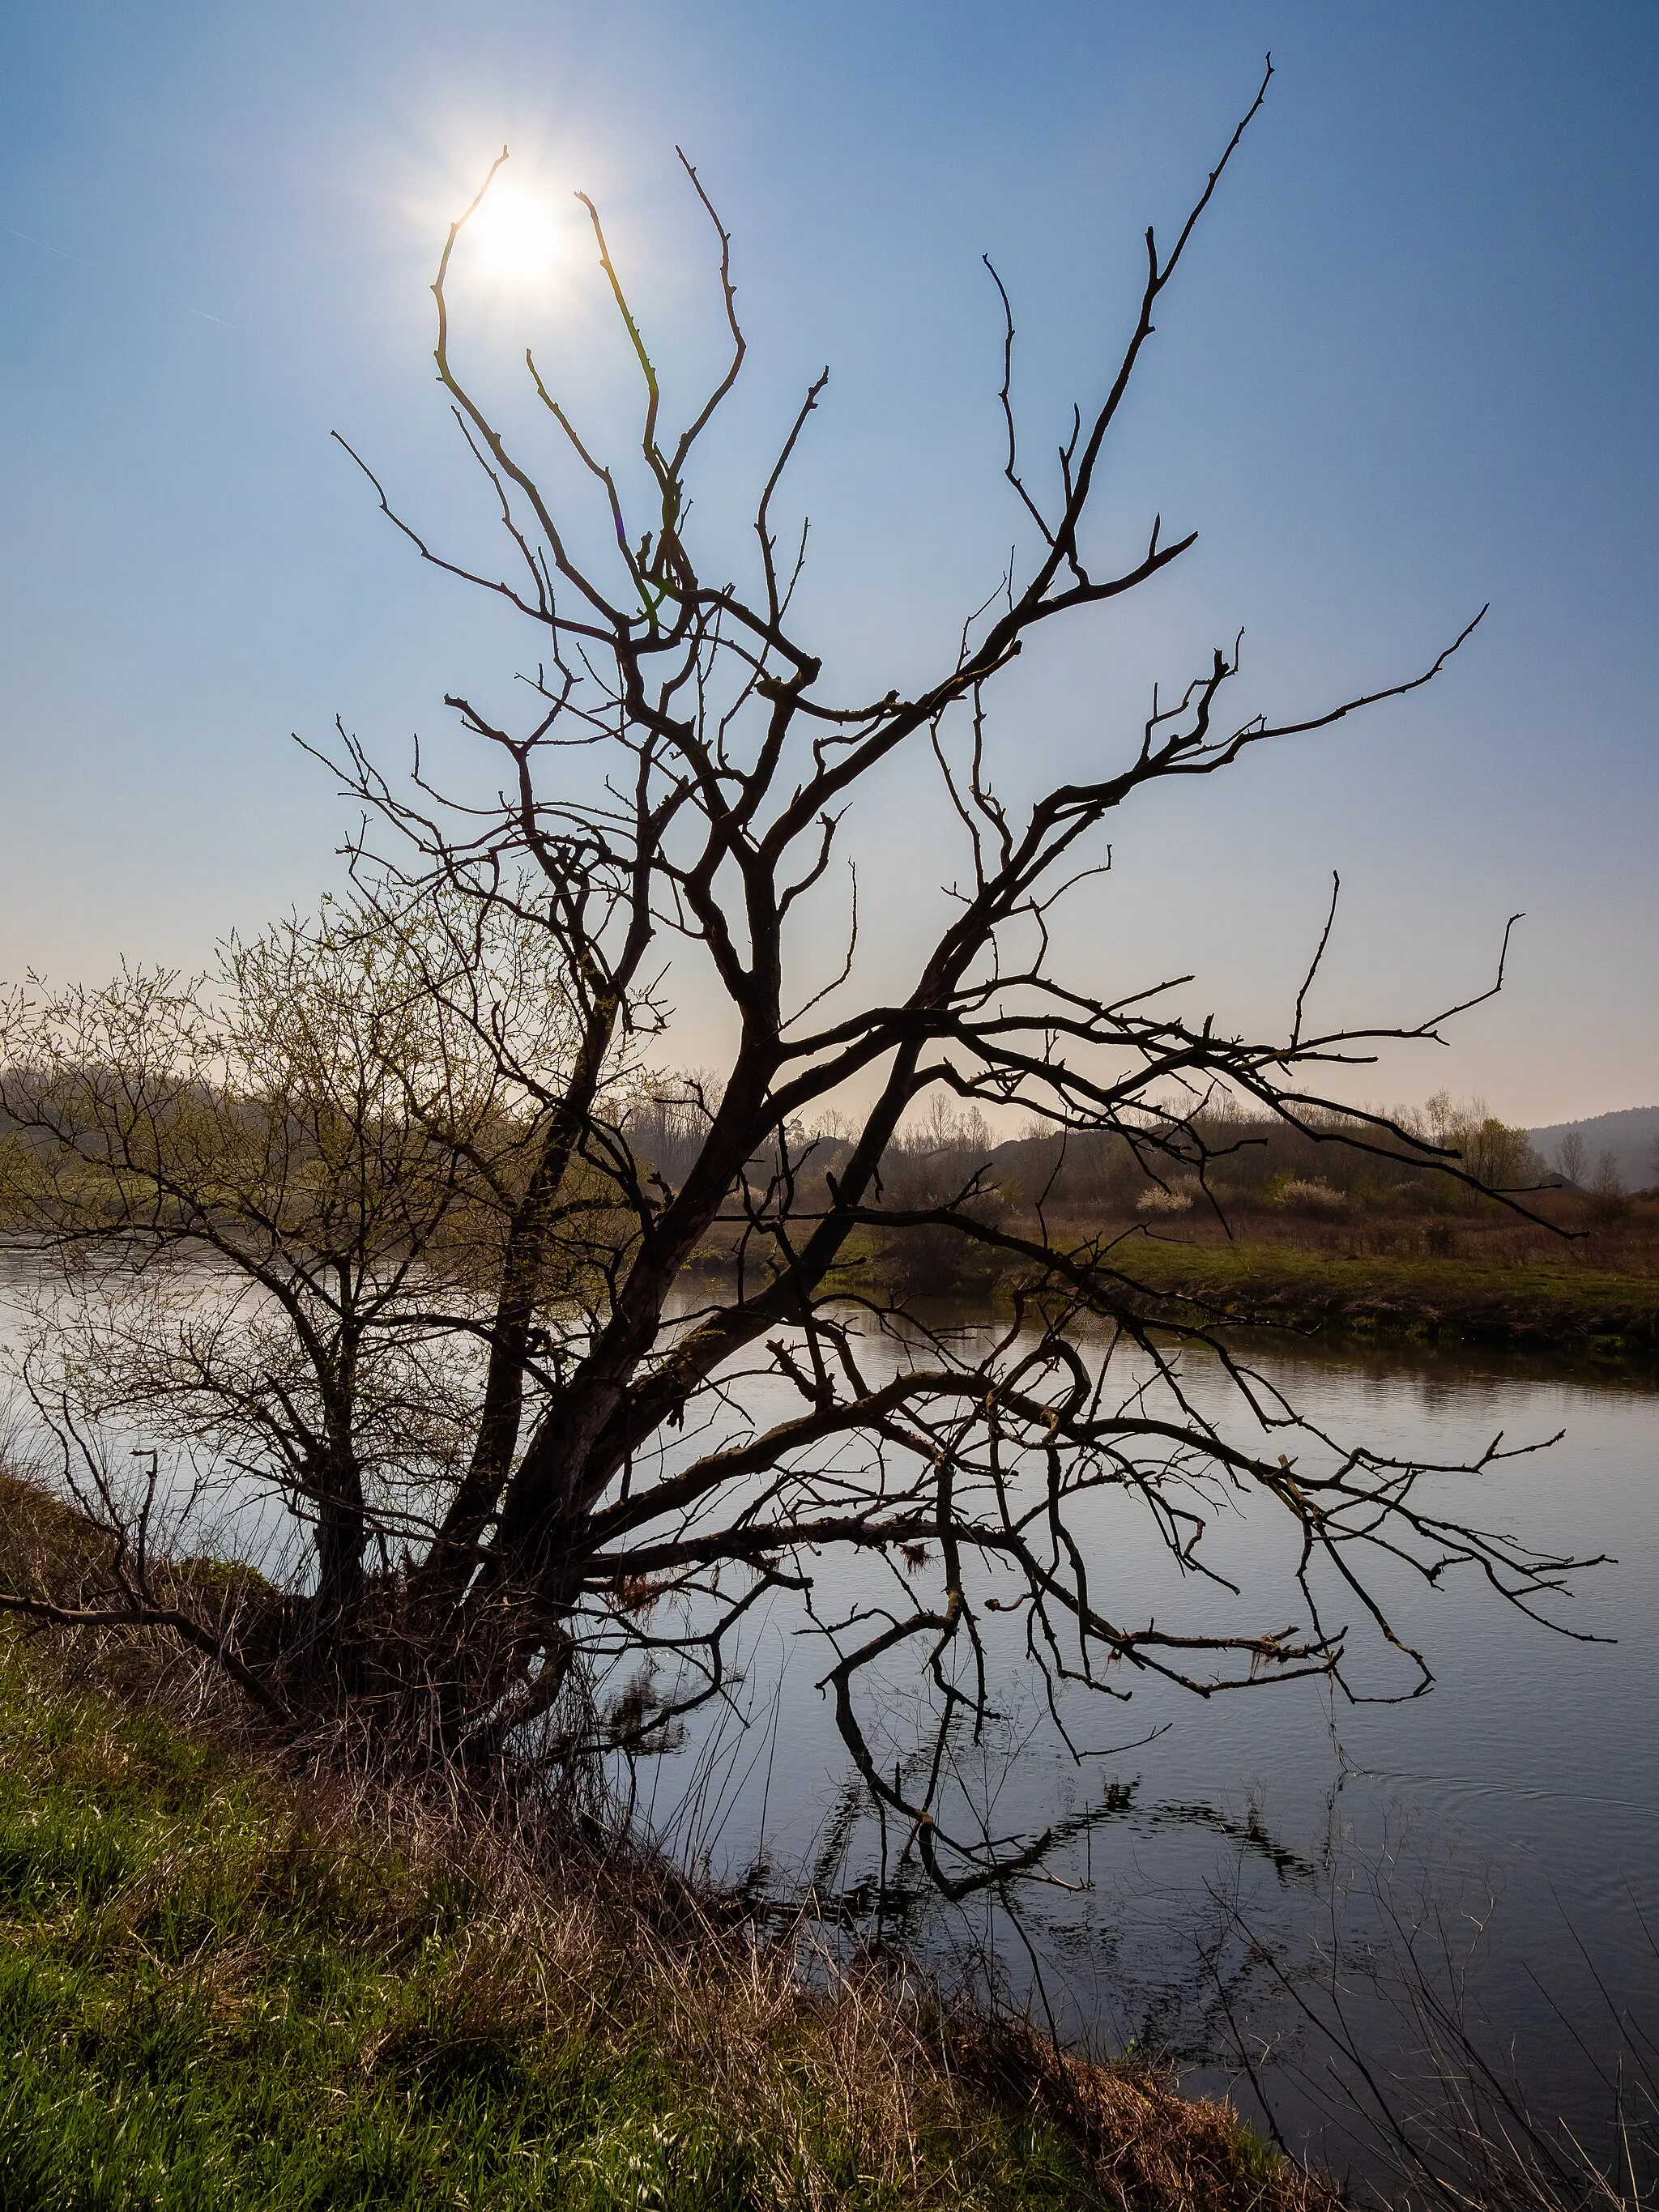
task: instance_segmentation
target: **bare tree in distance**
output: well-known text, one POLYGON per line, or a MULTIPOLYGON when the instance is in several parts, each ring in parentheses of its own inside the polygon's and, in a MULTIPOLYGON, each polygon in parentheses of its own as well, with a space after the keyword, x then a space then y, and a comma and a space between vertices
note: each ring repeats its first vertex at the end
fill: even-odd
MULTIPOLYGON (((829 383, 815 377, 756 487, 748 586, 704 569, 690 521, 693 465, 745 362, 728 234, 696 167, 680 160, 710 228, 727 349, 720 375, 678 416, 596 208, 583 200, 640 400, 635 450, 613 461, 596 450, 532 353, 526 388, 553 451, 541 461, 487 410, 454 350, 448 283, 505 151, 444 244, 435 279, 437 373, 504 538, 500 571, 450 557, 405 515, 361 459, 383 509, 422 557, 520 614, 535 659, 526 716, 511 726, 467 696, 445 702, 494 769, 473 789, 393 781, 343 728, 336 764, 370 824, 352 848, 363 896, 393 918, 430 896, 544 935, 569 1011, 505 1212, 493 1278, 473 1315, 450 1316, 479 1359, 467 1449, 398 1515, 396 1558, 375 1568, 367 1516, 355 1608, 310 1586, 304 1672, 240 1654, 299 1729, 347 1705, 396 1739, 483 1766, 516 1742, 648 1745, 726 1685, 734 1638, 759 1601, 783 1593, 825 1642, 823 1684, 863 1783, 941 1887, 959 1896, 1040 1856, 1048 1837, 992 1838, 957 1815, 952 1744, 991 1710, 988 1634, 1000 1613, 1049 1686, 1119 1699, 1158 1678, 1208 1696, 1317 1674, 1360 1695, 1351 1626, 1406 1656, 1413 1690, 1431 1680, 1389 1617, 1389 1577, 1467 1570, 1504 1600, 1531 1611, 1569 1566, 1437 1509, 1429 1468, 1325 1437, 1249 1367, 1212 1315, 1172 1306, 1136 1279, 1133 1241, 1067 1241, 999 1206, 988 1157, 947 1185, 903 1158, 920 1117, 1017 1115, 1066 1139, 1115 1133, 1158 1180, 1209 1181, 1206 1112, 1219 1101, 1327 1135, 1327 1071, 1365 1064, 1384 1040, 1425 1039, 1503 979, 1407 1028, 1320 1028, 1310 1012, 1336 898, 1282 1035, 1249 1041, 1171 1008, 1192 978, 1104 977, 1097 944, 1067 939, 1060 902, 1105 855, 1098 834, 1145 787, 1230 770, 1255 748, 1310 735, 1432 681, 1481 617, 1400 679, 1283 716, 1235 708, 1236 640, 1152 702, 1101 769, 1015 806, 998 792, 998 680, 1058 623, 1087 625, 1169 569, 1195 542, 1153 520, 1134 557, 1102 568, 1093 528, 1103 465, 1166 289, 1267 92, 1272 66, 1167 249, 1146 230, 1145 276, 1129 339, 1040 478, 1024 457, 1013 391, 1015 313, 1000 274, 1003 475, 1024 544, 923 687, 843 699, 791 617, 805 532, 782 549, 785 475, 829 383), (883 766, 904 751, 930 758, 963 860, 951 915, 895 992, 863 989, 855 905, 824 985, 832 865, 883 766), (653 1101, 620 1100, 612 1071, 630 1012, 688 952, 713 971, 738 1041, 716 1079, 662 1083, 653 1101), (1218 1629, 1210 1604, 1236 1500, 1278 1517, 1299 1617, 1218 1629), (872 1273, 872 1243, 968 1243, 994 1256, 1005 1293, 992 1326, 958 1328, 917 1303, 918 1273, 872 1273), (891 1771, 873 1748, 869 1704, 899 1667, 931 1690, 938 1733, 921 1763, 891 1771), (1166 1547, 1187 1609, 1126 1582, 1091 1528, 1107 1511, 1144 1518, 1166 1547), (612 1247, 580 1280, 565 1257, 575 1185, 605 1191, 612 1247), (671 1690, 599 1715, 592 1685, 638 1656, 665 1669, 671 1690), (868 1595, 839 1613, 820 1607, 827 1563, 866 1560, 868 1595), (1229 1412, 1195 1379, 1215 1369, 1230 1384, 1229 1412)), ((1377 1113, 1347 1114, 1346 1141, 1478 1180, 1430 1138, 1377 1113)))
POLYGON ((1568 1182, 1577 1187, 1582 1187, 1587 1180, 1588 1166, 1587 1149, 1582 1133, 1571 1129, 1557 1146, 1557 1164, 1559 1171, 1568 1182))
POLYGON ((1612 1149, 1601 1150, 1589 1188, 1591 1218, 1598 1228, 1609 1228, 1624 1218, 1630 1212, 1630 1205, 1619 1162, 1612 1149))

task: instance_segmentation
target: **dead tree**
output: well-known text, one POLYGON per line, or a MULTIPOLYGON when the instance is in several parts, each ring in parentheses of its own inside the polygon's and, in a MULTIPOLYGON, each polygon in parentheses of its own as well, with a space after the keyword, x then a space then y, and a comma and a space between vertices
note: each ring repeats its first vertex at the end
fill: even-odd
MULTIPOLYGON (((1401 681, 1282 717, 1231 711, 1240 659, 1234 644, 1152 707, 1098 778, 1060 782, 1018 807, 998 794, 992 708, 1000 677, 1058 623, 1087 625, 1170 568, 1195 541, 1153 522, 1135 558, 1103 569, 1091 538, 1100 469, 1165 291, 1267 91, 1271 69, 1169 248, 1149 228, 1139 305, 1123 354, 1070 424, 1045 489, 1022 460, 1013 394, 1014 314, 1000 276, 1005 477, 1025 549, 924 688, 846 701, 791 617, 804 542, 780 551, 782 484, 829 379, 812 381, 757 489, 749 586, 707 574, 689 520, 693 465, 744 363, 728 234, 695 167, 681 160, 709 226, 728 346, 721 374, 672 429, 669 395, 594 207, 584 201, 640 400, 637 451, 614 463, 597 451, 531 354, 526 392, 560 459, 538 462, 485 410, 454 350, 448 282, 496 168, 445 242, 435 280, 437 373, 504 536, 500 571, 449 558, 361 463, 387 515, 423 559, 518 611, 530 641, 533 710, 514 727, 463 696, 445 702, 499 774, 493 795, 392 780, 343 728, 335 763, 372 825, 353 852, 368 896, 400 907, 427 895, 544 933, 571 1014, 558 1067, 524 1070, 541 1092, 488 1292, 465 1325, 482 1361, 466 1452, 398 1534, 409 1556, 354 1613, 315 1597, 310 1636, 335 1639, 337 1681, 424 1697, 446 1753, 478 1761, 559 1724, 579 1681, 626 1651, 676 1662, 677 1694, 629 1711, 621 1737, 641 1743, 723 1686, 738 1626, 768 1592, 793 1591, 828 1640, 824 1683, 859 1772, 942 1885, 958 1895, 1036 1855, 1042 1838, 992 1842, 951 1825, 951 1733, 985 1719, 987 1612, 1018 1613, 1028 1658, 1048 1680, 1119 1698, 1154 1675, 1210 1695, 1316 1673, 1350 1680, 1349 1624, 1396 1644, 1376 1571, 1469 1570, 1512 1603, 1531 1607, 1565 1566, 1437 1510, 1431 1469, 1325 1438, 1249 1369, 1214 1314, 1174 1308, 1137 1279, 1133 1242, 1069 1239, 994 1204, 989 1152, 951 1188, 887 1187, 883 1166, 931 1098, 1004 1126, 1011 1109, 1062 1135, 1126 1139, 1152 1175, 1208 1182, 1216 1103, 1328 1128, 1322 1071, 1366 1060, 1382 1037, 1429 1037, 1457 1006, 1407 1030, 1316 1029, 1308 1013, 1322 939, 1285 1035, 1251 1042, 1171 1012, 1167 983, 1108 977, 1054 926, 1064 892, 1103 858, 1099 834, 1146 787, 1231 769, 1255 748, 1311 734, 1430 683, 1475 625, 1401 681), (854 909, 838 976, 809 987, 848 819, 901 749, 929 756, 964 860, 954 909, 896 994, 866 990, 854 909), (692 1140, 665 1174, 611 1079, 628 1011, 689 952, 713 969, 738 1039, 717 1082, 658 1088, 692 1140), (1246 1493, 1280 1519, 1302 1617, 1256 1632, 1217 1633, 1205 1597, 1224 1575, 1214 1503, 1246 1493), (995 1327, 967 1334, 930 1322, 870 1257, 907 1239, 966 1240, 994 1257, 1002 1287, 995 1327), (1100 1502, 1149 1516, 1194 1593, 1189 1617, 1158 1614, 1075 1532, 1100 1502), (933 1682, 940 1735, 914 1782, 878 1765, 860 1704, 863 1685, 902 1663, 933 1682), (574 1183, 603 1188, 615 1231, 607 1261, 579 1285, 563 1259, 566 1212, 574 1183), (878 1563, 885 1589, 827 1622, 812 1606, 823 1560, 851 1554, 878 1563), (1241 1443, 1182 1364, 1196 1346, 1268 1444, 1241 1443), (368 1671, 347 1656, 362 1620, 404 1659, 368 1671), (586 486, 590 508, 551 489, 556 469, 586 486), (791 1410, 759 1418, 757 1381, 791 1410)), ((1381 1116, 1350 1115, 1351 1142, 1444 1165, 1444 1154, 1381 1116)))

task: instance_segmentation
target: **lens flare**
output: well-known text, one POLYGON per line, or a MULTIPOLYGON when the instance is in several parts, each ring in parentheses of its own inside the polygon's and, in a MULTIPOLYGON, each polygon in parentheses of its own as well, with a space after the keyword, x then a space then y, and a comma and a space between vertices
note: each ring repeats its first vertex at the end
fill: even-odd
POLYGON ((507 283, 533 283, 550 273, 559 250, 558 225, 549 203, 507 178, 498 178, 466 228, 466 243, 486 273, 507 283))

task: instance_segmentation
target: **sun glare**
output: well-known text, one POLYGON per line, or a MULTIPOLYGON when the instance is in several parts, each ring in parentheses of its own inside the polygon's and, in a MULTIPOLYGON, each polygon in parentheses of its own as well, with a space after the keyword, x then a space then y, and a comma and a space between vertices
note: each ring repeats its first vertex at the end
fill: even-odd
POLYGON ((531 283, 549 275, 558 250, 558 228, 552 208, 543 199, 507 178, 498 178, 467 227, 467 240, 483 268, 496 278, 513 283, 531 283))

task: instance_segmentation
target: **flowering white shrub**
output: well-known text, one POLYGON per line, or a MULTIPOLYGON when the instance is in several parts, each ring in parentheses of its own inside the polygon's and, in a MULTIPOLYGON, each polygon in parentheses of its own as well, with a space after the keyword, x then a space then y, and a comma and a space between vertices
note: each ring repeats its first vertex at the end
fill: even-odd
POLYGON ((1347 1202, 1344 1194, 1322 1179, 1293 1179, 1284 1184, 1274 1195, 1273 1203, 1289 1211, 1334 1213, 1344 1210, 1347 1202))
POLYGON ((1137 1201, 1137 1211, 1144 1214, 1175 1213, 1190 1209, 1200 1189, 1195 1180, 1186 1179, 1166 1188, 1155 1186, 1148 1188, 1137 1201))

